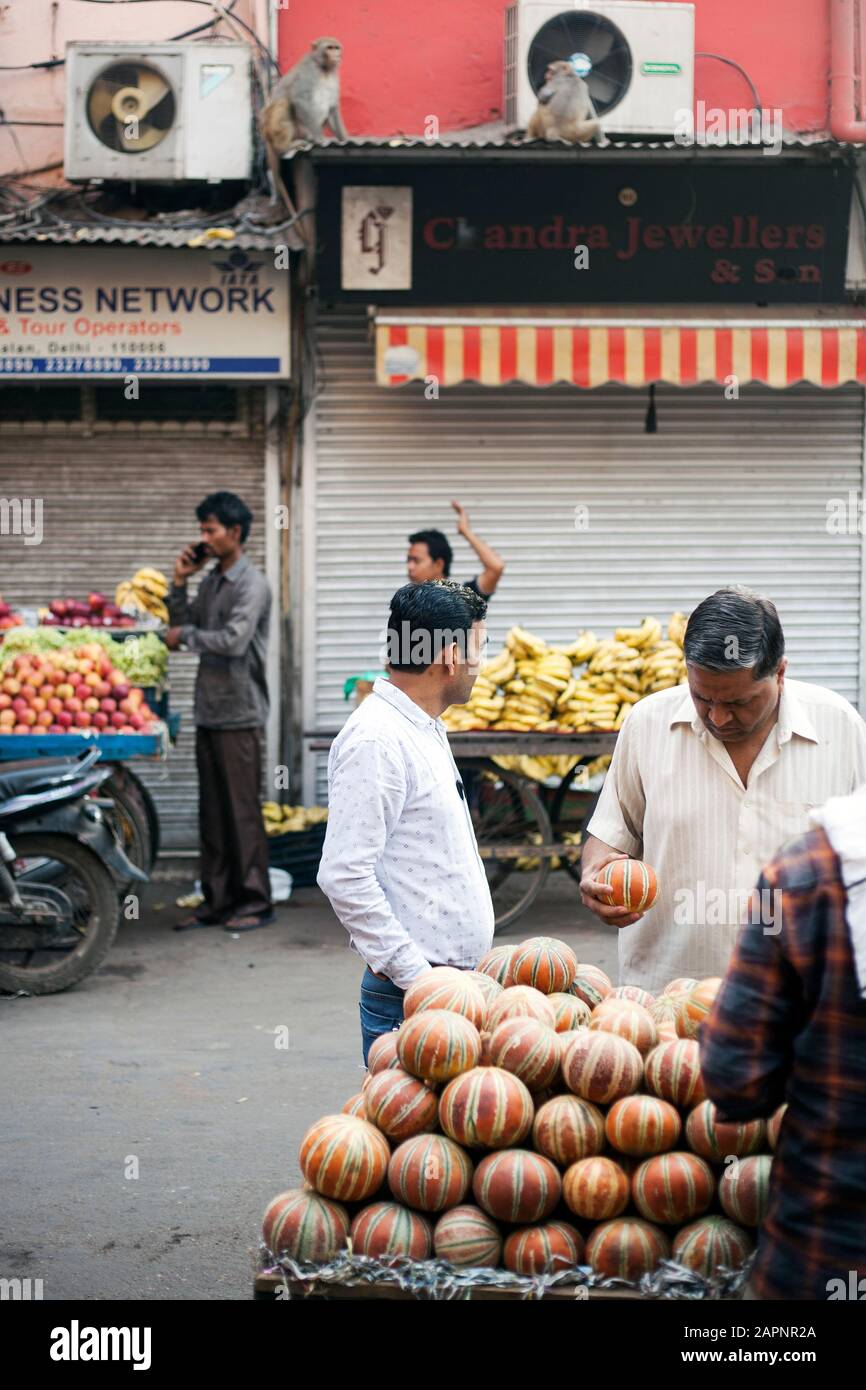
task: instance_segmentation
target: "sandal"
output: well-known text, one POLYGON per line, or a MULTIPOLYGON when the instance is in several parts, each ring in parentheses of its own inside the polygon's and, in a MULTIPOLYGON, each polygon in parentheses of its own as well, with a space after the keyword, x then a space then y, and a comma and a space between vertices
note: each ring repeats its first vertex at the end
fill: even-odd
POLYGON ((202 928, 221 926, 221 921, 217 918, 200 917, 197 913, 192 913, 176 922, 173 927, 173 931, 180 932, 202 928))
POLYGON ((275 913, 271 910, 260 914, 253 914, 246 916, 229 918, 223 925, 223 930, 230 932, 246 932, 269 926, 275 919, 275 913))

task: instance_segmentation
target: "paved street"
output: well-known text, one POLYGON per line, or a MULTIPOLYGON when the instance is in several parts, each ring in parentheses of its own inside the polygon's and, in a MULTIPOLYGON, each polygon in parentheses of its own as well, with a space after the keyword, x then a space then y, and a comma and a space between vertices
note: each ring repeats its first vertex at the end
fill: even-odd
MULTIPOLYGON (((315 889, 299 891, 268 930, 233 939, 218 929, 178 935, 170 931, 176 895, 189 889, 189 880, 150 884, 140 922, 122 926, 117 945, 102 972, 65 995, 0 1000, 0 1033, 5 1061, 0 1159, 0 1277, 42 1278, 45 1299, 245 1299, 250 1297, 252 1260, 262 1211, 270 1197, 299 1180, 295 1154, 303 1131, 316 1117, 338 1109, 362 1082, 356 995, 361 969, 326 901, 315 889), (284 1027, 289 1030, 289 1048, 278 1047, 284 1027)), ((536 908, 496 940, 518 941, 531 934, 555 934, 570 942, 580 958, 614 971, 616 942, 580 908, 576 884, 557 873, 536 908)))

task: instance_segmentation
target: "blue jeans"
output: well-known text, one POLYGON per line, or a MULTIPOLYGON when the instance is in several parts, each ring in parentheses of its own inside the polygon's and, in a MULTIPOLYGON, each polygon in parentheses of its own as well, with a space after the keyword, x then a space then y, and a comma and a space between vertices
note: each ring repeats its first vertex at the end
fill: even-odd
POLYGON ((370 1047, 376 1038, 399 1027, 403 1019, 403 1002, 404 992, 388 980, 380 979, 367 966, 361 983, 360 1004, 360 1014, 362 1037, 363 1059, 366 1067, 370 1047))

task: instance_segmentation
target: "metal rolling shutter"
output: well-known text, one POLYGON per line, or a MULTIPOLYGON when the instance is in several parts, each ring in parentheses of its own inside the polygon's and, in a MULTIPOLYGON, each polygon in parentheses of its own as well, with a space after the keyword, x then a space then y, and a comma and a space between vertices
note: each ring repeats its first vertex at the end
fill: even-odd
MULTIPOLYGON (((144 564, 155 565, 170 577, 176 552, 199 532, 194 507, 210 491, 227 488, 244 496, 256 518, 248 547, 252 560, 264 569, 264 468, 262 439, 150 437, 144 435, 89 438, 0 437, 0 496, 43 498, 43 544, 27 546, 19 539, 3 538, 4 560, 0 590, 15 605, 38 605, 56 597, 84 597, 93 588, 112 595, 116 584, 144 564)), ((180 736, 164 765, 138 760, 131 766, 153 793, 159 811, 163 849, 192 849, 198 846, 197 797, 192 700, 197 656, 181 653, 170 657, 171 707, 182 715, 180 736)))
MULTIPOLYGON (((455 549, 454 578, 468 578, 478 570, 474 555, 454 531, 450 498, 462 500, 476 530, 506 558, 507 572, 490 606, 488 620, 493 649, 516 622, 554 642, 571 638, 583 626, 608 636, 616 625, 635 625, 647 612, 666 620, 673 609, 688 610, 723 583, 742 582, 774 598, 785 627, 792 675, 830 686, 857 702, 861 639, 861 536, 827 534, 827 503, 861 490, 864 396, 858 385, 836 389, 743 387, 739 400, 727 401, 720 387, 656 388, 658 433, 644 433, 647 392, 610 385, 599 389, 458 386, 429 401, 420 382, 389 391, 375 385, 374 350, 362 316, 334 312, 319 321, 322 388, 316 407, 315 465, 305 478, 315 516, 315 540, 307 570, 315 646, 307 652, 307 727, 336 727, 347 715, 340 691, 345 676, 374 665, 391 592, 404 581, 405 539, 411 530, 436 525, 448 534, 455 549), (589 529, 575 529, 575 508, 589 507, 589 529)), ((308 771, 307 794, 325 795, 325 759, 319 758, 315 776, 308 771)))

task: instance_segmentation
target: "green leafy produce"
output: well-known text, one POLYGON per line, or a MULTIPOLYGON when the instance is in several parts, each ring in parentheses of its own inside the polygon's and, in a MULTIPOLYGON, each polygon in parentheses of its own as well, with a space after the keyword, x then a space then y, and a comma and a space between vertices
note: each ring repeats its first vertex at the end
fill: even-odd
POLYGON ((119 641, 105 630, 85 627, 65 632, 49 627, 34 628, 20 627, 8 630, 0 647, 0 661, 4 666, 13 656, 23 653, 46 653, 96 642, 107 652, 116 668, 121 671, 132 685, 145 687, 162 685, 167 678, 168 662, 168 650, 156 633, 149 633, 119 641))

